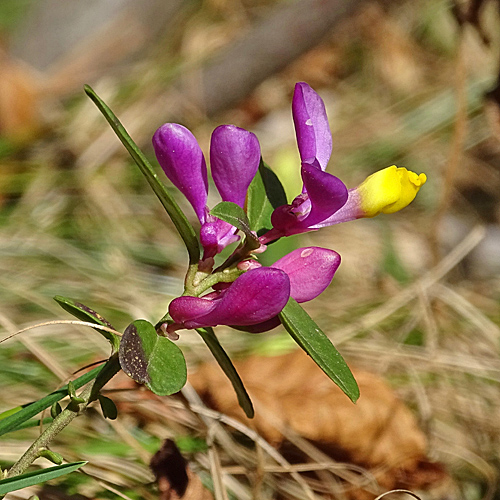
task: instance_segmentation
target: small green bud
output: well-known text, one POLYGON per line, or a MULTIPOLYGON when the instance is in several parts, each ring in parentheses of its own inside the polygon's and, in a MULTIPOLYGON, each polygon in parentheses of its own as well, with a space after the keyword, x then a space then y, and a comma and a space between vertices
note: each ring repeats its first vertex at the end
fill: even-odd
POLYGON ((57 465, 61 465, 63 461, 63 456, 58 453, 57 453, 45 448, 41 448, 38 453, 39 457, 41 457, 45 458, 53 463, 57 465))
POLYGON ((68 393, 70 397, 72 403, 76 404, 80 404, 85 402, 86 401, 82 398, 76 395, 76 391, 74 385, 72 381, 68 381, 68 393))
POLYGON ((68 387, 68 393, 71 399, 73 399, 75 396, 76 398, 76 391, 74 386, 73 381, 70 380, 67 385, 68 387))
POLYGON ((54 419, 61 413, 62 409, 60 404, 58 403, 60 402, 55 402, 52 406, 50 411, 51 415, 52 418, 54 419))

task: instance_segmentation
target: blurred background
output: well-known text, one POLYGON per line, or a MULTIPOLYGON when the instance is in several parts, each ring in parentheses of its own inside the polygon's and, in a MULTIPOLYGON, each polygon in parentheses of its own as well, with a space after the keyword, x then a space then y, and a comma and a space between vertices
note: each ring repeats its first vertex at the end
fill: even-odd
MULTIPOLYGON (((303 357, 280 357, 295 347, 281 328, 259 336, 217 328, 222 345, 235 357, 257 407, 256 423, 243 420, 234 397, 206 364, 212 357, 195 332, 184 331, 179 341, 192 373, 191 384, 204 395, 204 404, 188 386, 181 398, 155 398, 118 375, 107 393, 119 405, 118 421, 104 421, 96 408, 60 434, 52 447, 68 460, 90 460, 83 473, 74 473, 40 490, 32 487, 7 497, 22 499, 38 492, 39 498, 218 499, 337 498, 371 499, 390 488, 409 488, 425 499, 499 499, 498 468, 500 461, 500 90, 498 84, 500 44, 498 1, 232 0, 0 0, 0 325, 2 338, 26 326, 71 317, 52 300, 53 295, 71 296, 99 312, 121 331, 135 318, 155 321, 164 314, 171 299, 181 293, 188 254, 151 189, 82 88, 86 82, 105 100, 156 167, 150 137, 163 122, 174 121, 190 127, 206 154, 212 129, 221 123, 234 123, 258 134, 264 158, 284 183, 289 200, 300 192, 299 161, 291 115, 291 98, 296 81, 307 81, 325 100, 335 145, 328 169, 352 188, 376 170, 395 164, 426 174, 429 180, 410 207, 399 213, 341 225, 286 240, 269 248, 269 263, 296 247, 315 245, 336 249, 343 262, 329 290, 305 307, 358 373, 363 397, 355 407, 303 357), (190 493, 178 493, 169 478, 156 482, 148 463, 165 439, 171 439, 189 462, 190 493)), ((68 325, 44 325, 0 344, 0 411, 35 400, 63 384, 77 369, 108 356, 108 343, 92 330, 68 325)), ((0 448, 0 466, 14 463, 40 431, 31 429, 4 436, 0 448)), ((191 206, 179 195, 178 202, 195 224, 191 206)), ((212 188, 208 205, 219 201, 212 188)))

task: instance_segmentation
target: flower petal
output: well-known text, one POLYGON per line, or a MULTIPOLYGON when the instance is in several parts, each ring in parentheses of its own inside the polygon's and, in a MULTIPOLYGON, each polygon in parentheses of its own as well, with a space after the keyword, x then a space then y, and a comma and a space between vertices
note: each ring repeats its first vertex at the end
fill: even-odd
POLYGON ((306 189, 311 205, 311 209, 309 215, 300 223, 303 227, 308 228, 328 218, 342 207, 346 202, 348 198, 348 190, 342 181, 336 177, 328 173, 318 169, 315 164, 303 163, 301 171, 305 189, 306 189))
POLYGON ((169 313, 176 323, 183 325, 187 322, 191 322, 196 318, 205 316, 215 309, 217 305, 217 299, 212 299, 188 296, 183 296, 172 300, 169 306, 169 313))
POLYGON ((211 139, 210 153, 211 173, 217 188, 223 200, 235 203, 243 208, 248 188, 258 169, 260 161, 260 146, 257 138, 253 133, 233 125, 223 125, 216 128, 213 133, 211 139))
POLYGON ((365 217, 373 217, 381 213, 393 213, 402 209, 412 202, 419 190, 426 183, 426 174, 417 174, 404 168, 393 165, 368 176, 357 188, 349 190, 348 201, 342 208, 327 219, 315 225, 314 229, 365 217))
POLYGON ((235 235, 238 229, 226 222, 214 217, 209 214, 205 223, 200 227, 200 241, 204 250, 203 260, 213 257, 222 251, 227 246, 241 238, 237 235, 235 235))
POLYGON ((222 325, 250 325, 266 321, 278 314, 287 303, 290 293, 290 282, 286 273, 278 269, 261 267, 263 268, 253 269, 240 276, 229 288, 220 292, 219 296, 214 300, 191 297, 180 297, 173 300, 170 305, 169 312, 173 320, 186 328, 193 328, 222 325), (210 302, 209 306, 201 302, 210 302))
POLYGON ((394 213, 404 208, 413 201, 420 188, 426 181, 426 177, 423 173, 419 175, 403 167, 399 168, 394 165, 377 172, 369 176, 357 189, 360 199, 361 209, 366 217, 372 217, 382 213, 394 213))
POLYGON ((308 247, 295 250, 286 255, 271 266, 280 269, 286 272, 289 277, 291 289, 290 296, 300 303, 311 300, 318 296, 328 287, 332 280, 334 275, 340 264, 341 259, 339 254, 335 251, 319 247, 308 247))
POLYGON ((276 208, 271 215, 271 222, 274 228, 259 239, 264 245, 277 237, 294 235, 316 229, 319 223, 327 219, 344 206, 348 198, 348 190, 342 181, 336 177, 319 169, 319 164, 315 161, 312 164, 303 162, 301 171, 304 185, 304 192, 295 198, 291 205, 284 205, 276 208))
MULTIPOLYGON (((322 293, 332 281, 334 275, 340 264, 341 257, 337 252, 319 247, 307 247, 294 250, 273 264, 272 268, 280 269, 286 272, 290 280, 290 296, 300 303, 314 299, 322 293)), ((260 333, 268 331, 276 327, 281 323, 279 317, 276 316, 266 321, 251 325, 235 328, 250 333, 260 333)))
POLYGON ((153 137, 153 145, 157 159, 169 180, 184 194, 193 207, 201 223, 205 222, 207 194, 208 190, 207 171, 205 160, 202 152, 194 136, 188 129, 181 125, 173 123, 166 123, 157 130, 153 137))
POLYGON ((322 170, 325 170, 331 155, 332 149, 332 139, 325 107, 322 99, 309 85, 303 82, 296 83, 292 104, 292 111, 295 127, 298 146, 302 162, 309 162, 316 158, 322 170))

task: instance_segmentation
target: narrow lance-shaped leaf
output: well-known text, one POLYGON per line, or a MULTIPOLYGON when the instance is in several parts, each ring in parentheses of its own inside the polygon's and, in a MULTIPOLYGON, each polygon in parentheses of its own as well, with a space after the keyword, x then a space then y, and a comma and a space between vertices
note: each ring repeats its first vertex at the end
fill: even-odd
POLYGON ((138 383, 146 385, 151 391, 158 395, 169 395, 177 392, 185 385, 187 378, 187 371, 184 357, 180 349, 170 339, 158 335, 153 325, 145 320, 137 320, 127 327, 122 337, 119 352, 120 365, 125 373, 138 383))
POLYGON ((16 431, 28 428, 44 426, 50 424, 53 420, 53 418, 49 417, 42 419, 34 419, 26 421, 15 429, 16 431))
POLYGON ((184 242, 188 251, 190 264, 194 264, 198 262, 200 254, 199 244, 194 230, 192 226, 164 185, 159 179, 153 168, 145 156, 132 139, 116 116, 111 110, 99 97, 90 86, 86 85, 84 87, 86 93, 95 104, 106 119, 141 171, 145 177, 167 212, 184 242))
POLYGON ((31 486, 42 483, 70 473, 75 471, 86 464, 86 461, 80 461, 51 467, 41 470, 34 471, 2 480, 0 480, 0 495, 4 495, 10 492, 19 490, 31 486))
POLYGON ((219 342, 212 328, 198 328, 196 330, 200 335, 214 356, 216 360, 230 381, 236 393, 239 404, 248 418, 254 418, 254 409, 252 403, 240 377, 231 361, 229 357, 219 342))
POLYGON ((247 196, 247 212, 250 226, 259 236, 272 228, 271 219, 271 215, 276 207, 287 204, 286 194, 281 183, 276 175, 261 158, 259 169, 250 185, 247 196))
POLYGON ((307 313, 294 299, 290 298, 288 302, 279 315, 282 324, 295 341, 316 363, 335 384, 354 402, 359 398, 359 388, 348 366, 340 354, 328 338, 310 317, 307 313))
POLYGON ((248 218, 242 208, 234 203, 223 201, 214 207, 210 212, 210 214, 234 226, 245 234, 250 244, 251 248, 259 248, 260 244, 257 237, 251 230, 248 218))
MULTIPOLYGON (((25 405, 18 411, 5 417, 0 416, 0 436, 9 432, 19 429, 28 420, 42 411, 52 406, 55 402, 59 401, 68 395, 68 385, 66 385, 37 401, 25 405)), ((102 370, 104 366, 99 366, 81 376, 73 381, 73 386, 78 389, 97 377, 102 370)))
MULTIPOLYGON (((93 323, 113 329, 113 326, 103 317, 98 313, 87 306, 75 300, 60 296, 55 296, 54 299, 62 308, 80 320, 93 323)), ((97 329, 96 331, 106 338, 111 343, 114 353, 119 349, 120 337, 114 333, 103 330, 97 329)))

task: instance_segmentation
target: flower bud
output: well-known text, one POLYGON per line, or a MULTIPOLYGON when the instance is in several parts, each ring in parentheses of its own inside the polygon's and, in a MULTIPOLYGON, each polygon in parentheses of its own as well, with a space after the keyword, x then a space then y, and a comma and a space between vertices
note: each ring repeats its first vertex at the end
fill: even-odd
POLYGON ((360 209, 365 217, 373 217, 381 213, 394 213, 404 208, 412 202, 419 191, 420 187, 424 185, 427 179, 425 174, 417 174, 402 167, 399 168, 394 165, 377 172, 366 178, 365 181, 356 188, 359 197, 360 209))

